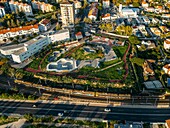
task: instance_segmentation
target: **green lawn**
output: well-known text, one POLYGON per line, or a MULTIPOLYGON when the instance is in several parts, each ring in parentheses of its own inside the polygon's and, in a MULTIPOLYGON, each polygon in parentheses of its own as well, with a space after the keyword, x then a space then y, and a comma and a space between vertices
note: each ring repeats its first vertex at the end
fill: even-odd
POLYGON ((114 46, 113 49, 117 56, 119 59, 119 57, 122 58, 128 46, 114 46))
MULTIPOLYGON (((123 65, 124 67, 124 63, 122 63, 120 64, 110 68, 103 71, 98 72, 94 72, 96 69, 92 67, 87 66, 82 68, 82 69, 79 70, 78 74, 81 75, 88 75, 90 77, 96 77, 100 78, 104 80, 115 79, 120 79, 120 81, 123 77, 125 72, 123 65)), ((97 69, 98 71, 98 68, 97 69)))
POLYGON ((117 59, 113 60, 104 62, 101 62, 100 65, 101 68, 105 68, 106 67, 114 64, 122 60, 119 59, 117 59))
POLYGON ((11 117, 5 116, 0 116, 0 125, 7 124, 18 120, 18 118, 11 117))
POLYGON ((38 66, 40 62, 42 59, 43 58, 37 58, 35 59, 30 63, 28 67, 30 68, 37 69, 38 69, 38 66))
POLYGON ((104 55, 101 50, 96 51, 96 53, 88 53, 84 51, 82 47, 80 48, 73 53, 68 57, 73 58, 77 60, 93 60, 97 58, 103 58, 104 56, 104 55))
POLYGON ((94 76, 108 80, 109 79, 120 79, 120 81, 123 77, 125 72, 123 65, 124 67, 124 63, 122 63, 120 64, 110 68, 103 71, 94 73, 93 76, 94 76))

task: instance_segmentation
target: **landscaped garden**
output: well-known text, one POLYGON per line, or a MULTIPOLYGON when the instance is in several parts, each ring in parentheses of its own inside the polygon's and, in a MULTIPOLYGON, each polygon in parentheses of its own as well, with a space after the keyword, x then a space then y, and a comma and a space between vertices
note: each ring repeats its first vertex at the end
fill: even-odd
POLYGON ((114 51, 118 57, 119 59, 119 57, 122 58, 128 46, 126 45, 124 46, 113 46, 113 49, 114 51))
POLYGON ((0 125, 2 125, 10 123, 18 120, 18 118, 14 117, 7 116, 5 115, 1 115, 0 118, 0 125))
MULTIPOLYGON (((82 68, 82 69, 79 70, 78 74, 81 75, 88 75, 88 77, 95 78, 100 78, 102 80, 118 79, 120 80, 123 79, 125 72, 125 70, 123 66, 124 66, 124 63, 123 62, 119 64, 114 66, 102 71, 101 69, 101 72, 99 68, 98 72, 95 68, 90 67, 86 67, 88 66, 82 68)), ((114 62, 113 64, 115 64, 114 62)))
POLYGON ((68 57, 73 58, 77 60, 93 60, 97 58, 102 58, 104 55, 102 51, 103 50, 96 50, 96 52, 91 53, 93 52, 84 52, 86 51, 82 48, 84 47, 81 47, 78 49, 68 57))
MULTIPOLYGON (((93 68, 95 67, 86 66, 76 71, 75 70, 74 77, 78 76, 77 77, 82 75, 87 76, 90 78, 97 78, 104 81, 116 79, 114 80, 122 80, 124 77, 125 72, 124 65, 123 61, 121 59, 125 53, 125 50, 126 52, 128 46, 126 45, 124 46, 114 46, 112 47, 114 51, 118 57, 112 60, 108 61, 102 61, 99 63, 99 67, 101 68, 93 68)), ((103 59, 102 58, 105 56, 102 48, 96 46, 94 47, 93 45, 89 44, 83 44, 85 45, 78 46, 71 49, 63 54, 61 54, 61 57, 57 57, 57 60, 63 57, 71 58, 77 60, 93 60, 97 58, 103 59)), ((54 51, 57 49, 51 49, 50 51, 48 50, 49 51, 44 50, 44 52, 39 55, 38 54, 39 58, 34 60, 29 66, 29 68, 37 69, 42 70, 42 72, 46 71, 46 67, 49 62, 50 62, 49 59, 50 57, 54 56, 54 51)))

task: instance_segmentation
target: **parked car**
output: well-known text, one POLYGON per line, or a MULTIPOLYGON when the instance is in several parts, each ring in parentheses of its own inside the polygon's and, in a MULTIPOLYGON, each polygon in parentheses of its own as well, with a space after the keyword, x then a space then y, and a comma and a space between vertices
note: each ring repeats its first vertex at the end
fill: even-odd
POLYGON ((105 108, 104 111, 106 112, 110 112, 112 110, 109 108, 105 108))
POLYGON ((62 117, 63 115, 63 113, 58 113, 58 116, 62 117))

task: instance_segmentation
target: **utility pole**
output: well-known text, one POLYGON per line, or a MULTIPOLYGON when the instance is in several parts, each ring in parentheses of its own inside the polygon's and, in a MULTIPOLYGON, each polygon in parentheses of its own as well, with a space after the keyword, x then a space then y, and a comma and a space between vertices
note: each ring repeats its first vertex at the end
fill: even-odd
POLYGON ((132 106, 134 102, 134 97, 132 97, 132 106))
POLYGON ((107 104, 109 102, 108 99, 108 94, 106 98, 107 98, 107 104))
POLYGON ((146 100, 146 104, 148 100, 148 99, 147 97, 146 100))
POLYGON ((154 106, 156 106, 157 98, 155 100, 154 106))
POLYGON ((8 84, 10 88, 11 86, 11 85, 8 79, 8 84))
POLYGON ((106 128, 109 128, 109 121, 107 119, 106 124, 106 128))
POLYGON ((45 84, 47 85, 46 78, 45 80, 45 84))
POLYGON ((41 79, 39 79, 38 83, 41 83, 41 79))
POLYGON ((41 95, 40 87, 38 88, 39 92, 39 95, 41 95))

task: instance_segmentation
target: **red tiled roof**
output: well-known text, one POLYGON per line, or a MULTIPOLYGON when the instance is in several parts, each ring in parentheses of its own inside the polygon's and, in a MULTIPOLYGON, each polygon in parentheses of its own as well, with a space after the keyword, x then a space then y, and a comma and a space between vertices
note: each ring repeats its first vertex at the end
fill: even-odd
POLYGON ((164 42, 167 44, 170 44, 170 39, 166 39, 164 42))
POLYGON ((43 24, 47 25, 50 21, 51 20, 45 19, 42 21, 41 20, 41 24, 43 24))
POLYGON ((80 32, 76 33, 76 36, 82 36, 82 34, 83 33, 80 32))
POLYGON ((166 121, 168 128, 170 128, 170 119, 166 120, 166 121))
POLYGON ((15 32, 23 30, 29 30, 33 28, 38 28, 38 25, 36 24, 34 25, 27 26, 19 27, 15 28, 7 29, 0 30, 0 34, 4 34, 8 32, 15 32))
POLYGON ((108 13, 104 15, 103 14, 102 18, 110 17, 110 13, 108 13))

